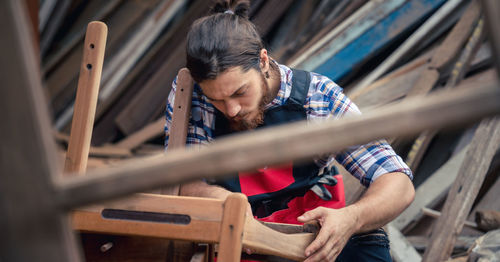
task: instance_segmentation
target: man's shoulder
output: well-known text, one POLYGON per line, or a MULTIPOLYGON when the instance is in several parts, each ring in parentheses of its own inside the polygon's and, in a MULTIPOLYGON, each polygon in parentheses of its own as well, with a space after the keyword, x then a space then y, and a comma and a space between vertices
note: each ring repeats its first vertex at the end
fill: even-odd
POLYGON ((323 75, 314 72, 310 72, 311 78, 311 83, 309 87, 309 92, 308 96, 312 100, 322 100, 324 101, 329 100, 333 100, 337 99, 339 95, 343 94, 343 89, 336 83, 329 78, 323 75))

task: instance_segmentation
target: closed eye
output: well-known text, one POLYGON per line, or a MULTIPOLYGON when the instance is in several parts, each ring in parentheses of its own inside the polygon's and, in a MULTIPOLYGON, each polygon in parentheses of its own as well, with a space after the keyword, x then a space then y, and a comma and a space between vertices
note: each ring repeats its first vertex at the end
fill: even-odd
POLYGON ((245 95, 247 91, 248 87, 249 86, 244 86, 246 87, 241 88, 230 97, 239 97, 245 95))

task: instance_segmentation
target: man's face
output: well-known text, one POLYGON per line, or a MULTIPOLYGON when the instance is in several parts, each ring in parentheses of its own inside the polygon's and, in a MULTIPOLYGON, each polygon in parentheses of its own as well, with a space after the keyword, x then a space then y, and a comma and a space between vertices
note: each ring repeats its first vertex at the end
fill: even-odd
POLYGON ((238 131, 253 129, 262 123, 264 108, 272 99, 268 85, 261 72, 251 69, 245 72, 239 67, 233 67, 222 73, 213 80, 205 80, 199 84, 204 94, 216 108, 224 114, 229 121, 232 129, 238 131))

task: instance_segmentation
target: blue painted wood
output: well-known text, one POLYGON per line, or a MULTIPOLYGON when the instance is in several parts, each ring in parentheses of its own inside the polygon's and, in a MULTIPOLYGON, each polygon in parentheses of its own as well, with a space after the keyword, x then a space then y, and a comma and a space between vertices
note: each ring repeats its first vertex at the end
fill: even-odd
POLYGON ((365 61, 369 58, 374 56, 393 41, 406 32, 413 26, 422 21, 436 11, 447 0, 411 0, 403 5, 366 32, 315 69, 313 71, 329 77, 334 81, 339 81, 355 68, 365 61))
POLYGON ((329 60, 332 57, 371 28, 378 24, 382 20, 388 16, 403 5, 412 0, 376 0, 367 3, 339 26, 334 29, 318 42, 324 43, 319 47, 314 47, 300 55, 296 60, 291 63, 291 66, 310 71, 318 67, 329 60), (329 36, 332 33, 337 32, 336 34, 329 36), (354 16, 356 19, 352 19, 354 16), (351 22, 347 21, 354 20, 351 22))

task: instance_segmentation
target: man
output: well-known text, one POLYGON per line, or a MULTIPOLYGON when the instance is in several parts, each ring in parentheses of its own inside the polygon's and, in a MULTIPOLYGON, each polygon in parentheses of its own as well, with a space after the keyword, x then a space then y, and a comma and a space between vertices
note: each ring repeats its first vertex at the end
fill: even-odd
MULTIPOLYGON (((253 215, 264 221, 299 223, 316 220, 322 225, 317 238, 304 250, 308 261, 390 261, 387 235, 380 228, 401 213, 413 200, 414 190, 411 180, 412 175, 409 169, 385 141, 376 141, 365 145, 354 146, 333 156, 320 156, 313 162, 303 165, 288 163, 275 167, 265 167, 250 173, 241 173, 231 179, 220 181, 199 181, 181 186, 181 194, 224 199, 232 191, 245 193, 248 197, 253 215), (342 178, 333 170, 327 168, 334 158, 368 188, 363 197, 353 205, 345 206, 342 178)), ((187 66, 195 82, 187 142, 191 146, 202 146, 219 137, 233 133, 302 120, 319 121, 338 118, 360 113, 357 107, 342 93, 342 89, 325 76, 288 68, 273 61, 269 56, 254 26, 248 19, 249 1, 218 1, 212 9, 213 14, 195 21, 188 35, 187 48, 187 66)), ((176 86, 175 80, 167 105, 166 144, 167 148, 176 86)))

